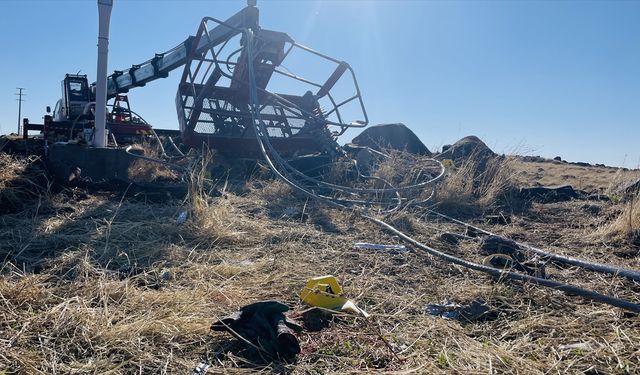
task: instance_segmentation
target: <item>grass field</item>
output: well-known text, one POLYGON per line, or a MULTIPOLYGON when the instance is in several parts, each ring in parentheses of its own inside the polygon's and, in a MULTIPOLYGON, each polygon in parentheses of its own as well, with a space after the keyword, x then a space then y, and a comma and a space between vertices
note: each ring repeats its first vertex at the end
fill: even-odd
MULTIPOLYGON (((274 179, 254 177, 245 184, 218 184, 219 197, 192 191, 188 199, 165 199, 155 203, 144 195, 124 197, 123 192, 92 192, 79 188, 57 188, 44 179, 36 161, 0 155, 0 254, 2 261, 0 286, 0 374, 165 374, 188 373, 204 358, 212 364, 209 373, 404 373, 619 374, 640 372, 640 319, 617 308, 533 285, 496 281, 489 276, 444 262, 408 245, 408 251, 354 249, 354 242, 400 243, 398 239, 351 212, 323 206, 293 193, 289 187, 274 179), (297 298, 307 279, 328 274, 336 275, 348 296, 373 316, 370 320, 338 313, 327 329, 299 334, 302 351, 295 362, 265 361, 248 354, 237 340, 208 328, 215 320, 249 303, 273 298, 287 303, 295 320, 307 307, 297 298), (464 305, 481 298, 491 309, 491 318, 471 321, 450 320, 427 313, 424 306, 451 302, 464 305), (187 221, 179 226, 175 220, 184 209, 190 213, 187 221)), ((501 162, 481 193, 468 183, 471 174, 463 168, 452 170, 433 200, 437 207, 490 230, 553 252, 640 270, 640 201, 572 201, 542 204, 534 202, 514 211, 498 201, 507 185, 568 184, 587 191, 615 195, 615 185, 638 178, 638 171, 533 162, 512 158, 501 162), (504 214, 512 218, 507 225, 485 223, 487 214, 504 214)), ((456 246, 441 239, 442 231, 463 232, 463 228, 407 209, 387 219, 424 243, 466 259, 482 262, 477 240, 461 240, 456 246)), ((640 285, 615 277, 547 263, 547 277, 640 303, 640 285)))

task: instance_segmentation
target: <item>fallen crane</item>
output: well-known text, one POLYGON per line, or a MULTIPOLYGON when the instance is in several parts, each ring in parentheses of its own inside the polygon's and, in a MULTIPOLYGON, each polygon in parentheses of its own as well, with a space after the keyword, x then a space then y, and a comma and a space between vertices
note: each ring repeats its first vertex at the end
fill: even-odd
MULTIPOLYGON (((247 86, 249 66, 254 70, 259 97, 261 117, 265 118, 267 131, 279 151, 286 155, 316 152, 335 152, 338 146, 334 139, 349 128, 367 126, 368 119, 354 71, 348 63, 333 58, 297 43, 287 33, 263 29, 259 23, 259 12, 254 1, 249 1, 246 7, 225 21, 210 17, 203 18, 195 34, 169 50, 124 70, 117 70, 107 77, 107 98, 123 100, 127 92, 168 76, 171 71, 184 67, 175 100, 179 126, 183 142, 190 147, 200 147, 203 142, 219 152, 239 157, 254 157, 258 155, 249 106, 249 91, 247 86), (294 74, 280 67, 292 56, 300 59, 300 53, 315 59, 314 63, 333 65, 333 73, 323 80, 294 74), (289 80, 301 85, 297 93, 282 93, 271 90, 272 85, 284 86, 275 80, 289 80), (254 55, 249 58, 243 30, 251 30, 254 55), (347 95, 343 89, 337 94, 334 86, 343 80, 348 80, 352 91, 347 95), (347 122, 346 108, 359 117, 347 122)), ((62 121, 86 121, 81 128, 90 128, 94 120, 93 113, 84 108, 95 101, 96 82, 88 86, 86 76, 68 75, 63 82, 63 98, 58 103, 46 127, 52 129, 62 121)), ((129 107, 124 108, 116 102, 110 116, 114 118, 121 111, 131 115, 129 107)), ((28 130, 44 130, 26 120, 25 135, 28 130)), ((161 130, 170 135, 178 132, 161 130)))
POLYGON ((92 175, 82 174, 92 180, 123 180, 122 173, 112 173, 113 170, 124 170, 137 156, 119 147, 151 137, 161 144, 158 134, 170 137, 179 137, 185 147, 200 148, 204 145, 231 159, 259 159, 261 155, 252 121, 253 111, 257 110, 265 121, 264 130, 276 150, 289 160, 312 156, 322 163, 344 154, 336 139, 349 128, 360 128, 368 125, 368 118, 354 71, 349 64, 299 44, 286 33, 263 28, 259 23, 259 12, 255 1, 248 0, 245 8, 224 21, 211 17, 203 18, 195 34, 169 50, 124 70, 117 70, 107 77, 106 98, 115 100, 111 110, 107 112, 108 152, 93 152, 96 117, 96 83, 88 84, 87 76, 67 75, 63 81, 63 94, 51 116, 49 107, 43 124, 35 124, 24 118, 24 140, 38 141, 48 164, 60 180, 65 180, 72 171, 92 171, 92 175), (168 76, 170 71, 183 67, 175 99, 179 130, 154 129, 130 109, 126 93, 168 76), (308 76, 293 73, 282 66, 288 59, 313 59, 315 64, 327 65, 332 72, 328 77, 308 76), (248 83, 250 71, 253 75, 259 102, 257 109, 252 108, 248 83), (29 138, 29 131, 38 130, 40 135, 29 138), (282 92, 277 89, 288 88, 293 92, 282 92), (250 31, 252 36, 250 42, 245 31, 250 31))

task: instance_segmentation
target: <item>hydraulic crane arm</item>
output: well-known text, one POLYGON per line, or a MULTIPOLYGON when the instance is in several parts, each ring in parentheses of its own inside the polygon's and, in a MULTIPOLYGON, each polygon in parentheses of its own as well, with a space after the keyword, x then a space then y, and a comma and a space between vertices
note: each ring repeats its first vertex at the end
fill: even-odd
POLYGON ((208 38, 199 39, 197 45, 193 45, 194 36, 191 36, 177 46, 168 51, 156 55, 151 59, 125 70, 116 71, 107 78, 107 98, 113 98, 119 93, 126 93, 132 88, 145 86, 148 82, 167 77, 170 71, 182 66, 187 62, 191 49, 195 48, 194 54, 208 50, 214 46, 218 45, 238 34, 244 29, 249 28, 257 31, 259 20, 259 13, 255 3, 249 2, 249 5, 207 33, 208 38))
POLYGON ((280 151, 289 156, 318 153, 335 154, 338 149, 335 139, 349 128, 366 126, 368 119, 353 69, 346 62, 335 59, 298 44, 285 33, 261 28, 255 0, 247 0, 247 6, 224 22, 208 16, 203 18, 195 35, 189 37, 177 46, 142 63, 114 73, 107 79, 107 97, 112 98, 133 88, 144 86, 149 82, 165 77, 174 69, 183 67, 182 77, 177 89, 175 101, 182 141, 193 148, 205 143, 219 152, 254 157, 262 155, 256 140, 257 134, 255 126, 258 121, 280 151), (298 61, 307 74, 294 73, 281 63, 289 57, 288 61, 298 61), (323 77, 324 69, 315 67, 334 66, 333 72, 327 79, 323 77))

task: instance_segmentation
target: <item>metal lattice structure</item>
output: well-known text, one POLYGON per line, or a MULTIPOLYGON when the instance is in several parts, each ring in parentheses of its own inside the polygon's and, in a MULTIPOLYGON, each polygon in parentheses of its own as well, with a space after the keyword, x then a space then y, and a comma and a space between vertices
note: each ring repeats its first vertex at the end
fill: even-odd
POLYGON ((259 152, 250 112, 248 64, 252 64, 256 79, 260 114, 272 143, 283 155, 288 156, 322 152, 332 152, 338 147, 335 138, 351 127, 364 127, 368 121, 356 79, 352 69, 347 63, 336 60, 298 44, 285 33, 261 29, 258 25, 258 9, 250 5, 224 23, 208 16, 201 21, 196 35, 191 41, 176 99, 176 105, 183 141, 194 148, 204 143, 220 152, 251 157, 259 156, 259 152), (294 74, 279 68, 295 49, 308 54, 326 63, 336 65, 333 72, 322 84, 294 74), (297 95, 271 92, 268 85, 275 76, 304 85, 307 90, 297 95), (348 80, 347 70, 350 74, 353 94, 339 103, 332 94, 332 88, 342 79, 348 80), (346 123, 341 109, 356 103, 362 119, 346 123), (242 32, 249 28, 256 37, 252 39, 253 61, 248 61, 247 42, 242 32))
POLYGON ((314 153, 332 153, 338 148, 335 139, 349 128, 367 126, 368 120, 354 72, 347 62, 340 61, 298 44, 285 33, 263 29, 259 26, 259 12, 254 1, 249 0, 247 6, 224 22, 210 17, 203 18, 195 36, 191 36, 173 48, 139 64, 132 65, 129 69, 116 71, 107 78, 107 98, 112 98, 133 88, 143 86, 157 79, 164 78, 174 69, 184 67, 176 98, 176 108, 183 142, 189 146, 198 148, 204 143, 219 152, 229 154, 234 157, 259 157, 260 153, 251 119, 249 99, 249 65, 255 74, 261 118, 276 149, 285 156, 290 156, 314 153), (312 78, 290 72, 282 63, 292 61, 292 66, 310 65, 320 71, 327 67, 328 74, 312 78), (245 31, 251 31, 253 36, 251 44, 254 58, 249 62, 245 31), (305 54, 316 61, 302 64, 291 57, 297 53, 305 54), (280 83, 276 90, 272 89, 274 79, 280 83))

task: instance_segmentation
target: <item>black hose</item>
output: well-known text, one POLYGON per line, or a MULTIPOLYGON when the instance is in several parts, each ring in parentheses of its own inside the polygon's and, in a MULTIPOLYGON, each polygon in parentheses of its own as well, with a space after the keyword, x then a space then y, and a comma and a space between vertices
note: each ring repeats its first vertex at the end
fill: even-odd
MULTIPOLYGON (((572 285, 535 277, 523 274, 498 269, 463 260, 422 244, 381 220, 368 216, 361 210, 360 215, 364 218, 370 220, 397 235, 421 249, 446 261, 471 269, 489 274, 497 277, 524 282, 528 282, 581 296, 588 299, 617 307, 640 314, 640 305, 618 298, 602 294, 572 285)), ((264 124, 260 118, 260 113, 258 109, 257 88, 252 64, 249 64, 249 91, 252 122, 260 149, 271 170, 281 179, 294 189, 312 198, 335 207, 346 208, 337 199, 317 194, 311 189, 301 186, 300 182, 292 178, 292 173, 300 177, 301 173, 284 161, 272 146, 264 124), (269 156, 267 149, 273 154, 276 164, 269 156), (280 166, 282 171, 278 170, 276 163, 280 166)), ((247 41, 249 61, 253 61, 252 40, 252 32, 246 29, 245 34, 247 41)), ((398 192, 402 189, 380 189, 382 190, 398 192)), ((303 180, 317 182, 307 176, 303 180)), ((442 174, 429 182, 436 182, 442 174)), ((397 209, 403 201, 399 199, 397 209)), ((360 189, 361 193, 367 189, 360 189)), ((354 193, 359 189, 353 189, 354 193)))
POLYGON ((498 269, 467 261, 443 252, 423 244, 412 238, 385 222, 380 220, 363 214, 362 217, 371 221, 379 225, 408 242, 432 255, 451 263, 457 264, 466 268, 489 274, 496 277, 523 282, 530 282, 530 283, 547 287, 583 297, 595 301, 618 307, 636 313, 640 313, 640 305, 626 300, 611 296, 605 295, 573 285, 503 270, 498 269))
MULTIPOLYGON (((558 263, 572 265, 580 267, 589 270, 602 273, 611 274, 617 276, 622 276, 632 280, 640 282, 640 272, 638 271, 583 260, 571 257, 548 252, 543 250, 521 242, 515 241, 515 243, 529 250, 534 253, 545 257, 558 263)), ((504 238, 504 237, 462 221, 456 219, 444 214, 431 210, 427 211, 455 223, 468 227, 485 234, 504 238)))

